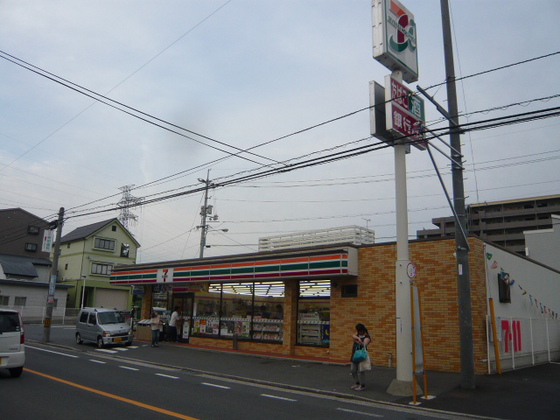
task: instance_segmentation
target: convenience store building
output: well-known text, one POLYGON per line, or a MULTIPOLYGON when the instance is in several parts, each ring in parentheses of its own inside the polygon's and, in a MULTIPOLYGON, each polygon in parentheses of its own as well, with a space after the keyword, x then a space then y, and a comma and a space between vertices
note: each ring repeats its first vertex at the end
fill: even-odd
MULTIPOLYGON (((348 362, 355 325, 360 322, 367 326, 372 337, 369 350, 373 365, 396 366, 395 276, 396 244, 388 243, 361 246, 339 245, 313 247, 228 256, 114 267, 111 284, 133 286, 135 293, 141 292, 142 318, 149 318, 152 307, 181 308, 184 321, 181 330, 182 341, 209 348, 256 352, 293 357, 310 357, 337 362, 348 362)), ((498 357, 504 370, 560 358, 560 272, 470 236, 470 262, 475 368, 477 375, 495 371, 498 357), (492 320, 496 326, 496 340, 491 332, 492 320), (495 307, 491 318, 490 298, 495 307)), ((460 372, 459 323, 455 250, 455 239, 410 241, 410 257, 417 267, 416 283, 420 291, 424 340, 425 369, 430 370, 460 372)))

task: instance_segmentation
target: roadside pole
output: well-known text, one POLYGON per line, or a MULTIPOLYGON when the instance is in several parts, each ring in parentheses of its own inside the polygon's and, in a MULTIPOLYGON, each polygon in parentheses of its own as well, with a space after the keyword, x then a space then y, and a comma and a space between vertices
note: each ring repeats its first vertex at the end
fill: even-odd
POLYGON ((455 228, 458 283, 458 301, 460 332, 461 387, 465 389, 475 389, 474 347, 470 282, 469 257, 469 248, 467 237, 459 232, 467 232, 462 159, 460 133, 457 128, 459 124, 453 52, 448 0, 440 0, 441 7, 444 47, 448 108, 448 112, 451 118, 450 125, 450 141, 452 153, 452 173, 454 205, 459 226, 455 228))
POLYGON ((64 209, 62 206, 59 211, 57 223, 57 230, 54 248, 53 263, 51 269, 51 274, 49 282, 49 286, 46 304, 46 310, 44 322, 43 342, 50 342, 50 332, 51 322, 54 304, 58 269, 58 263, 60 251, 60 243, 64 214, 64 209))

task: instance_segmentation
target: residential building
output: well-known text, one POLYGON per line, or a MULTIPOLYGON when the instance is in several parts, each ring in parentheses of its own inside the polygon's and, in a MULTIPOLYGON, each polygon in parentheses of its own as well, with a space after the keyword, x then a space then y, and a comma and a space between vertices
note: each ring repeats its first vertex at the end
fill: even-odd
POLYGON ((558 270, 560 270, 560 215, 551 215, 552 225, 551 229, 532 230, 524 232, 525 236, 526 256, 558 270))
POLYGON ((64 284, 71 284, 75 286, 68 295, 68 308, 80 308, 86 306, 101 306, 115 308, 120 310, 131 309, 131 287, 112 286, 109 280, 113 269, 120 265, 128 265, 136 263, 137 250, 140 246, 133 236, 121 223, 119 219, 115 218, 80 227, 65 235, 61 239, 59 262, 59 277, 64 284))
MULTIPOLYGON (((472 204, 467 207, 468 232, 476 235, 486 241, 494 243, 519 254, 525 255, 525 237, 524 232, 528 230, 552 229, 552 214, 560 214, 560 194, 530 198, 472 204)), ((432 219, 432 223, 438 227, 434 229, 425 229, 417 231, 417 239, 424 239, 455 236, 455 221, 453 216, 432 219)))
MULTIPOLYGON (((0 209, 0 306, 14 308, 21 312, 25 320, 36 319, 41 319, 46 305, 52 264, 49 258, 50 253, 42 248, 44 232, 49 229, 49 222, 20 208, 0 209)), ((53 312, 53 319, 64 317, 68 290, 72 286, 56 284, 55 293, 55 304, 53 312)))
POLYGON ((49 258, 51 253, 42 250, 43 233, 49 228, 49 222, 20 208, 12 208, 0 210, 0 254, 15 255, 26 257, 41 258, 49 258))

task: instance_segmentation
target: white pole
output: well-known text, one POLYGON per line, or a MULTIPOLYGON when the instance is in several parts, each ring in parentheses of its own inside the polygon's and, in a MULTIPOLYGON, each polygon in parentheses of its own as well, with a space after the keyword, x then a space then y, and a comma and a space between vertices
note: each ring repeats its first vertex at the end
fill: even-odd
POLYGON ((547 342, 547 347, 548 361, 550 364, 551 360, 550 341, 550 338, 548 324, 548 318, 545 318, 545 323, 547 342))
POLYGON ((85 308, 84 307, 85 288, 86 282, 86 276, 82 276, 83 278, 82 292, 81 303, 81 309, 85 308))
POLYGON ((529 318, 530 328, 530 333, 531 347, 532 365, 535 365, 535 355, 534 348, 533 331, 532 318, 529 318))
MULTIPOLYGON (((396 212, 397 232, 397 257, 395 274, 396 312, 396 350, 397 356, 396 379, 391 384, 388 390, 390 394, 397 395, 410 396, 414 393, 413 386, 412 339, 412 324, 410 280, 407 274, 407 269, 410 262, 409 255, 408 232, 408 216, 406 170, 406 157, 407 145, 401 141, 394 144, 395 165, 396 212)), ((402 83, 402 72, 394 71, 391 76, 402 83)))
POLYGON ((512 317, 510 317, 510 339, 511 337, 510 343, 511 349, 512 363, 512 367, 515 371, 516 368, 515 363, 515 353, 514 342, 515 330, 512 317))

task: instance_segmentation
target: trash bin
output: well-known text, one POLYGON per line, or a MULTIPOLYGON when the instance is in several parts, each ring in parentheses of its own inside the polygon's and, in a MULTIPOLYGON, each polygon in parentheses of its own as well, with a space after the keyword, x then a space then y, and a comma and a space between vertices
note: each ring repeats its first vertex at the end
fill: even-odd
POLYGON ((149 319, 146 319, 138 321, 136 330, 135 334, 135 338, 138 340, 151 341, 151 320, 149 319))

